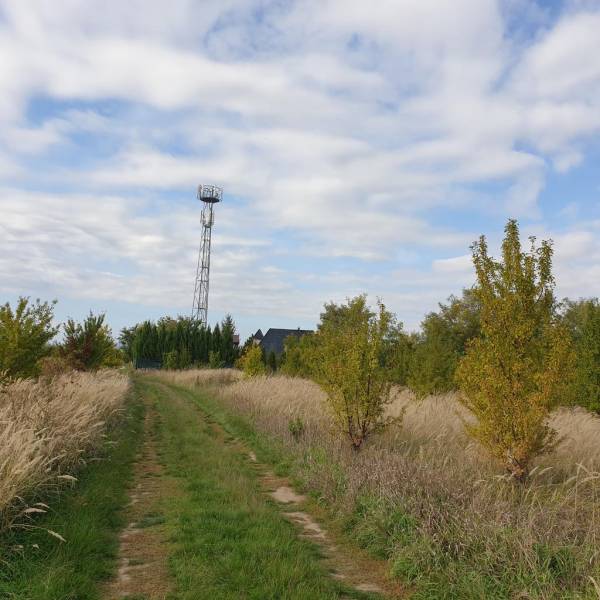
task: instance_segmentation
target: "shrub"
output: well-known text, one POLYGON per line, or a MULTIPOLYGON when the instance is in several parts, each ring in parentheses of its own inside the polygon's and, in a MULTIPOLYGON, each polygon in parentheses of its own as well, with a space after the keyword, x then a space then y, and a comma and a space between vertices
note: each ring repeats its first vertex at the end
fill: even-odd
POLYGON ((552 448, 557 434, 547 423, 550 409, 560 403, 567 392, 573 369, 573 355, 566 330, 557 323, 553 287, 551 243, 546 241, 536 248, 535 239, 531 237, 531 251, 522 252, 517 223, 510 219, 505 229, 505 238, 502 245, 502 261, 498 262, 488 255, 487 243, 484 236, 472 245, 473 259, 477 276, 477 285, 474 291, 481 305, 481 336, 469 342, 466 356, 460 361, 457 377, 462 393, 462 402, 478 419, 478 423, 466 425, 468 432, 479 441, 497 458, 501 460, 512 475, 520 481, 526 479, 532 458, 552 448))
POLYGON ((105 318, 104 314, 96 316, 90 313, 83 323, 77 323, 70 318, 64 326, 65 338, 62 347, 61 354, 68 362, 73 369, 85 371, 96 370, 104 365, 107 359, 114 354, 115 346, 109 327, 104 322, 105 318))
POLYGON ((390 372, 383 359, 385 342, 394 326, 393 317, 379 301, 377 315, 366 306, 365 295, 350 300, 343 306, 327 305, 315 338, 313 365, 313 378, 327 394, 327 401, 340 430, 349 440, 353 449, 358 450, 370 434, 383 428, 390 421, 384 415, 385 408, 390 401, 390 372))
POLYGON ((295 418, 290 420, 288 424, 288 429, 290 433, 295 441, 299 441, 303 435, 305 430, 305 426, 304 423, 300 417, 295 418))
POLYGON ((51 379, 67 372, 71 370, 71 367, 68 361, 63 357, 57 354, 53 354, 43 357, 38 363, 40 376, 51 379))
POLYGON ((8 303, 0 307, 0 373, 4 373, 4 378, 25 378, 35 376, 39 373, 38 361, 50 352, 49 342, 57 333, 59 329, 52 326, 54 303, 41 302, 37 300, 32 304, 28 298, 20 297, 14 311, 8 303))
POLYGON ((179 362, 178 353, 175 349, 174 351, 167 352, 163 355, 163 359, 162 366, 164 369, 171 370, 177 369, 179 362))
POLYGON ((256 345, 249 347, 240 360, 240 366, 246 376, 251 377, 266 374, 266 368, 263 361, 262 351, 260 347, 256 345))

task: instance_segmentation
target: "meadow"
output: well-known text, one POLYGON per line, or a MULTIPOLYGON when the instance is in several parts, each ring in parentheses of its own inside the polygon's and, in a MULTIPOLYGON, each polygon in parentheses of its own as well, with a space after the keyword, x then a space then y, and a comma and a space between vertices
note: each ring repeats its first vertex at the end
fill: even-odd
POLYGON ((76 481, 76 476, 86 462, 102 450, 106 442, 106 433, 123 410, 123 404, 130 385, 128 375, 105 369, 96 373, 73 372, 50 379, 45 378, 16 380, 0 387, 0 531, 12 527, 29 528, 34 517, 48 510, 48 497, 51 493, 76 481))
POLYGON ((537 458, 526 484, 514 482, 464 430, 464 422, 473 418, 453 393, 427 397, 419 401, 408 389, 394 388, 394 399, 387 409, 390 415, 403 415, 402 421, 371 438, 360 452, 352 451, 333 426, 322 389, 309 380, 276 375, 245 378, 235 371, 187 371, 161 374, 168 382, 190 387, 212 387, 212 391, 230 412, 242 415, 281 451, 302 489, 312 494, 360 545, 389 560, 390 568, 396 576, 412 583, 415 598, 600 598, 599 542, 600 538, 600 418, 580 408, 559 408, 552 413, 550 423, 558 432, 560 441, 554 450, 537 458))

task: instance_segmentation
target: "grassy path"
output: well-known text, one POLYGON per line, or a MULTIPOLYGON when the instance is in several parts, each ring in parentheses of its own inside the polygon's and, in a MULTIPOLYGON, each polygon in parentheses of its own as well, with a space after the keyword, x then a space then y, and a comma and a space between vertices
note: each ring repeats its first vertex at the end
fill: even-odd
POLYGON ((348 589, 329 575, 322 560, 318 547, 309 541, 298 537, 297 529, 284 518, 275 503, 268 500, 261 487, 261 482, 252 463, 231 438, 227 438, 183 392, 148 379, 139 379, 137 384, 159 415, 157 430, 159 454, 167 475, 179 481, 180 493, 163 504, 161 514, 170 533, 171 554, 170 565, 174 581, 174 597, 183 600, 218 600, 246 598, 260 600, 312 600, 346 598, 369 598, 375 596, 348 589))

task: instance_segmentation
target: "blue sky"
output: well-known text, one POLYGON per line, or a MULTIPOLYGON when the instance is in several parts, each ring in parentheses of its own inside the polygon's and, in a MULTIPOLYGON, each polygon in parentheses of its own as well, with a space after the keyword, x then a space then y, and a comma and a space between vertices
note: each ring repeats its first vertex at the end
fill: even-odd
POLYGON ((216 208, 209 316, 213 322, 231 312, 244 337, 259 327, 314 327, 323 303, 364 292, 382 299, 410 329, 415 329, 426 312, 473 281, 468 245, 483 232, 496 250, 507 217, 518 218, 523 234, 554 239, 558 296, 600 296, 600 1, 535 2, 522 0, 377 0, 371 3, 350 0, 258 1, 252 0, 59 2, 0 0, 0 290, 3 302, 24 295, 58 300, 57 318, 82 317, 90 310, 105 311, 114 330, 147 318, 190 313, 200 230, 196 184, 213 183, 224 186, 224 201, 216 208))

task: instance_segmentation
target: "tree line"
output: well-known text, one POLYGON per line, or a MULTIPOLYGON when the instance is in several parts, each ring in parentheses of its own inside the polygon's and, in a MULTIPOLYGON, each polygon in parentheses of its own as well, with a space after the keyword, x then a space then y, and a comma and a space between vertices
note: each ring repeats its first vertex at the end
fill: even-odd
POLYGON ((230 315, 212 328, 201 326, 198 321, 185 317, 163 317, 156 322, 146 321, 132 327, 122 329, 117 341, 113 338, 111 330, 105 321, 105 314, 95 315, 91 312, 81 323, 69 318, 64 324, 54 324, 54 312, 56 301, 48 302, 21 297, 13 308, 8 302, 0 307, 0 381, 41 376, 51 377, 72 370, 87 371, 120 366, 130 363, 137 367, 176 369, 207 366, 213 368, 232 367, 238 356, 238 349, 234 342, 235 324, 230 315))
POLYGON ((132 362, 135 367, 144 367, 174 369, 185 369, 194 366, 207 366, 211 368, 232 367, 238 356, 238 350, 235 341, 235 324, 231 316, 227 315, 220 324, 218 322, 212 329, 189 317, 163 317, 156 322, 146 321, 133 327, 122 329, 119 338, 122 349, 128 361, 132 362))
MULTIPOLYGON (((420 332, 408 333, 393 314, 388 325, 380 360, 387 366, 387 376, 392 383, 410 388, 420 397, 458 390, 457 368, 472 341, 482 337, 482 307, 480 294, 476 288, 464 289, 460 297, 453 295, 435 311, 428 313, 421 323, 420 332)), ((556 301, 553 296, 549 313, 570 341, 575 357, 575 365, 570 393, 565 396, 565 403, 574 403, 600 414, 600 303, 598 298, 556 301)), ((309 335, 302 338, 290 337, 285 341, 285 350, 281 357, 262 355, 263 372, 273 372, 279 370, 286 375, 310 377, 312 372, 311 348, 317 342, 309 335)), ((339 323, 356 299, 345 305, 325 304, 317 333, 328 323, 339 323)), ((370 314, 365 305, 364 315, 370 314)), ((492 318, 496 319, 500 316, 495 313, 492 318)))

